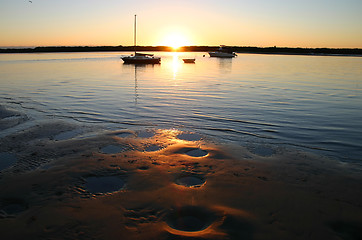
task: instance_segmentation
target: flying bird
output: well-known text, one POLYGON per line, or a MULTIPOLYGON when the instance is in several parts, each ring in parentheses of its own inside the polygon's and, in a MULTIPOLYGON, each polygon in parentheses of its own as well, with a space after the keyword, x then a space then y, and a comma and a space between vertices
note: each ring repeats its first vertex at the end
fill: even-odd
POLYGON ((31 3, 32 3, 32 1, 28 1, 31 3))

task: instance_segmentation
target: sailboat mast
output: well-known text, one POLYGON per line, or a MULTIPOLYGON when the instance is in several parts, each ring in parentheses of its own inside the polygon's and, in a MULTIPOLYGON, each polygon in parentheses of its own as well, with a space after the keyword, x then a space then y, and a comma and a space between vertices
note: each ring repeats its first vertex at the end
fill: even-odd
POLYGON ((136 56, 136 16, 138 15, 134 15, 135 19, 134 20, 134 50, 136 56))

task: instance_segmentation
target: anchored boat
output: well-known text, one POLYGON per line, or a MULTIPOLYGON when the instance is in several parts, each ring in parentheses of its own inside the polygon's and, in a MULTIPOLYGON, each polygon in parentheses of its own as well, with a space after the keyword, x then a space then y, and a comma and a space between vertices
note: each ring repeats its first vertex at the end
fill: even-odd
POLYGON ((195 58, 189 58, 187 59, 183 59, 184 63, 195 63, 195 58))
POLYGON ((210 56, 211 57, 228 58, 232 58, 237 56, 235 52, 234 52, 230 49, 226 48, 225 45, 221 45, 219 49, 217 51, 213 52, 208 52, 210 56))
POLYGON ((148 54, 138 53, 136 51, 136 21, 137 15, 135 15, 134 24, 134 48, 135 50, 134 55, 126 56, 120 58, 125 62, 123 63, 136 64, 159 64, 161 60, 161 58, 160 57, 156 57, 152 54, 148 54))

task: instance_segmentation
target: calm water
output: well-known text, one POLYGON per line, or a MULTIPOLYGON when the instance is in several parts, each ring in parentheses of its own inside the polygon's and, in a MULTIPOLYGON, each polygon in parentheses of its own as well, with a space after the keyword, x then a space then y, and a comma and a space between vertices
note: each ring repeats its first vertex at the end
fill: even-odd
POLYGON ((204 53, 155 53, 162 57, 162 63, 158 65, 125 65, 119 57, 124 53, 54 53, 48 54, 0 54, 0 97, 1 105, 18 109, 26 113, 32 118, 54 118, 74 120, 87 124, 95 124, 106 129, 119 129, 124 128, 135 129, 151 127, 158 128, 176 128, 200 133, 222 142, 229 142, 245 146, 252 144, 286 145, 314 151, 346 161, 362 162, 362 58, 352 57, 257 55, 241 54, 235 59, 222 59, 203 57, 204 53), (183 64, 182 57, 196 57, 196 64, 183 64))

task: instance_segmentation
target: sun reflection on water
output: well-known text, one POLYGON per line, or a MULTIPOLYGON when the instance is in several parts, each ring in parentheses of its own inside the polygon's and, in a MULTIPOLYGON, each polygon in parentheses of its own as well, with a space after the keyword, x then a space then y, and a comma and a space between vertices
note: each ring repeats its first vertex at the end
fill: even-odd
POLYGON ((173 59, 172 57, 172 65, 173 75, 173 79, 176 80, 178 71, 179 71, 180 64, 180 60, 179 59, 180 53, 178 52, 173 52, 172 55, 173 59))

